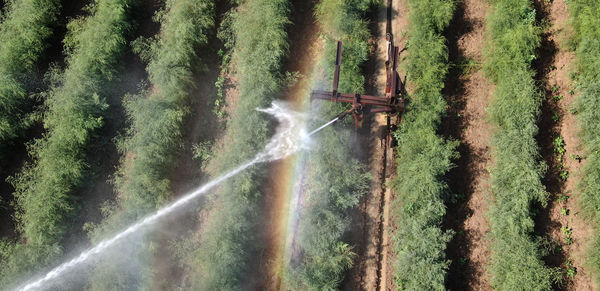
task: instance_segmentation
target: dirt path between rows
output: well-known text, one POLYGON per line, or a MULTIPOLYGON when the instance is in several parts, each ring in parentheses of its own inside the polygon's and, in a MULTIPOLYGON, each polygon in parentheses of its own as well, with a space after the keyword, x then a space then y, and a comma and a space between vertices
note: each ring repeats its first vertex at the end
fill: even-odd
MULTIPOLYGON (((392 239, 395 227, 392 223, 391 214, 391 204, 395 196, 391 187, 391 182, 396 176, 396 167, 393 148, 387 154, 388 162, 388 174, 385 181, 386 189, 384 197, 385 201, 383 209, 383 231, 381 244, 382 260, 380 264, 381 269, 380 274, 380 286, 379 290, 396 290, 397 288, 394 282, 395 269, 393 266, 394 262, 393 243, 392 239)), ((406 56, 404 52, 408 43, 407 33, 410 24, 408 16, 409 10, 407 0, 392 0, 392 26, 391 28, 394 39, 395 46, 398 46, 401 52, 399 56, 398 71, 400 76, 405 84, 409 91, 411 87, 410 83, 406 83, 406 71, 403 62, 406 56)))
POLYGON ((449 269, 447 285, 450 290, 491 290, 490 278, 486 270, 490 255, 489 242, 486 237, 490 229, 486 214, 491 197, 489 178, 491 132, 492 128, 488 123, 486 110, 492 97, 493 87, 486 79, 481 67, 483 61, 482 52, 484 45, 485 17, 489 7, 485 2, 474 0, 466 0, 458 3, 455 15, 446 34, 448 44, 451 67, 447 78, 445 92, 449 106, 448 115, 443 122, 443 129, 446 136, 462 141, 458 149, 461 157, 455 162, 457 167, 448 173, 448 182, 455 199, 448 207, 445 225, 456 232, 447 249, 448 258, 452 261, 449 269))
POLYGON ((556 287, 562 290, 596 290, 591 275, 583 268, 585 252, 590 241, 592 230, 589 223, 584 220, 579 209, 579 193, 577 186, 580 180, 580 170, 585 162, 576 158, 583 153, 577 134, 579 130, 575 116, 568 111, 573 107, 575 98, 570 78, 571 66, 575 61, 574 53, 568 50, 568 38, 572 35, 566 3, 562 1, 535 1, 541 19, 547 19, 550 25, 544 34, 539 59, 534 63, 538 70, 538 79, 542 85, 545 96, 542 108, 542 117, 540 121, 540 133, 538 138, 542 155, 549 167, 543 182, 551 196, 548 207, 541 212, 536 222, 538 232, 547 237, 551 238, 558 247, 545 260, 549 266, 562 268, 565 283, 556 287), (556 151, 556 142, 561 136, 564 141, 565 152, 561 159, 556 151), (569 269, 577 273, 572 276, 568 274, 569 269))
MULTIPOLYGON (((359 226, 350 231, 350 241, 355 246, 354 250, 359 256, 342 285, 343 290, 394 290, 391 245, 390 233, 392 229, 390 222, 390 203, 393 198, 392 188, 388 186, 395 174, 395 167, 393 149, 389 148, 384 138, 387 119, 385 114, 377 114, 370 116, 366 116, 365 125, 359 132, 361 146, 364 150, 362 160, 369 165, 372 180, 370 192, 362 198, 360 204, 352 214, 353 224, 359 226)), ((386 42, 387 8, 386 0, 371 14, 374 19, 370 26, 372 35, 371 44, 373 48, 370 59, 366 65, 365 74, 367 78, 367 93, 372 95, 381 96, 385 95, 386 72, 385 63, 387 52, 386 42)), ((404 1, 392 0, 392 33, 395 39, 395 45, 404 48, 406 39, 402 33, 408 24, 407 13, 407 8, 404 1)), ((405 74, 400 64, 399 69, 402 78, 405 74)))
MULTIPOLYGON (((348 273, 342 285, 342 290, 378 290, 381 285, 382 259, 384 253, 382 249, 385 233, 384 228, 385 218, 382 214, 383 207, 385 207, 385 173, 390 171, 391 167, 387 168, 384 160, 385 150, 385 145, 381 139, 380 127, 387 125, 385 114, 366 115, 362 127, 358 132, 359 138, 360 158, 369 168, 371 179, 370 191, 362 197, 356 208, 351 211, 352 224, 358 226, 349 231, 349 241, 354 246, 353 250, 358 256, 348 273)), ((376 10, 371 13, 373 20, 370 25, 372 51, 365 70, 367 81, 366 89, 368 94, 379 96, 385 95, 385 77, 386 71, 384 65, 386 54, 385 39, 386 17, 386 4, 382 3, 376 10)))
MULTIPOLYGON (((376 274, 378 278, 377 286, 377 290, 397 290, 393 280, 395 270, 393 266, 392 232, 394 228, 391 222, 390 212, 391 202, 394 198, 394 194, 390 184, 396 175, 396 167, 393 148, 387 149, 387 153, 382 153, 384 149, 379 147, 375 154, 380 157, 381 163, 387 163, 382 169, 381 178, 382 186, 381 192, 383 201, 380 201, 380 214, 379 243, 377 251, 379 256, 379 262, 377 262, 377 270, 376 274)), ((392 19, 391 26, 391 32, 393 36, 394 43, 401 51, 398 62, 398 71, 402 80, 405 81, 406 71, 403 64, 407 42, 406 32, 409 26, 408 13, 408 3, 404 0, 393 0, 391 15, 392 19)), ((387 53, 385 45, 386 29, 385 31, 387 9, 379 11, 378 55, 380 60, 378 69, 377 84, 381 91, 384 91, 386 79, 385 74, 385 69, 382 65, 385 61, 387 53)), ((386 119, 384 115, 378 115, 376 119, 376 124, 370 129, 374 135, 378 128, 386 125, 386 119)), ((385 92, 377 92, 383 94, 385 92)), ((374 147, 378 147, 375 143, 374 147)))

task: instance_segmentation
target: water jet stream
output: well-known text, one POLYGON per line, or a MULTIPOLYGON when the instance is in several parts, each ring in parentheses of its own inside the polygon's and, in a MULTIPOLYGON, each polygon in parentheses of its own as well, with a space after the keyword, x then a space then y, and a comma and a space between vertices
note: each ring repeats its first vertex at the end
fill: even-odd
POLYGON ((272 115, 278 120, 279 124, 275 134, 266 145, 263 151, 259 153, 251 160, 207 183, 179 199, 162 208, 109 239, 102 241, 95 246, 83 252, 73 259, 58 266, 42 277, 17 289, 23 291, 41 288, 44 284, 57 278, 67 271, 75 267, 112 246, 125 237, 155 222, 160 218, 176 210, 190 201, 198 197, 228 179, 238 174, 244 170, 256 164, 274 161, 284 158, 302 149, 306 149, 310 137, 336 121, 338 117, 330 121, 307 134, 303 131, 304 114, 291 110, 286 104, 274 102, 270 108, 257 110, 272 115))
POLYGON ((309 137, 325 128, 326 127, 332 124, 338 120, 340 118, 338 117, 335 118, 328 122, 316 129, 307 134, 307 137, 309 137))

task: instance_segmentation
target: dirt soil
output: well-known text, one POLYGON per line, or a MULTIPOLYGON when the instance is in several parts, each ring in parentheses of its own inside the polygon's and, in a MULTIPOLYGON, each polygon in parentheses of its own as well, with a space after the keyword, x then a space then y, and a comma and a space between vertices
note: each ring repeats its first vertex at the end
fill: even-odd
POLYGON ((489 7, 485 1, 465 0, 457 2, 457 11, 446 33, 451 64, 444 91, 449 105, 448 115, 443 122, 443 131, 448 138, 462 141, 458 149, 461 157, 456 161, 456 167, 448 173, 447 177, 451 192, 455 195, 455 201, 448 206, 445 226, 452 229, 457 233, 448 245, 447 254, 451 262, 447 283, 449 290, 491 290, 490 278, 485 269, 490 257, 489 242, 486 237, 490 229, 486 214, 492 195, 490 189, 488 168, 490 164, 490 146, 492 126, 488 124, 486 110, 492 97, 493 85, 487 81, 481 68, 483 60, 481 52, 484 46, 485 17, 489 7))
MULTIPOLYGON (((392 189, 388 186, 395 174, 395 165, 393 155, 393 149, 389 148, 384 134, 387 119, 385 114, 377 114, 373 116, 368 116, 363 129, 359 130, 360 143, 363 150, 363 161, 370 165, 372 180, 370 192, 361 199, 359 206, 352 214, 352 224, 361 226, 353 228, 350 232, 350 243, 355 246, 354 250, 359 256, 342 285, 343 290, 394 290, 390 233, 392 229, 390 222, 390 203, 393 198, 392 189)), ((386 2, 372 12, 373 21, 370 26, 372 34, 371 44, 373 48, 370 58, 366 65, 365 74, 367 78, 367 94, 383 96, 385 92, 386 72, 385 63, 387 52, 386 42, 387 10, 386 2)), ((392 32, 395 38, 395 45, 404 48, 406 40, 402 32, 408 26, 407 9, 404 1, 394 0, 392 4, 392 32)), ((401 79, 405 75, 400 61, 399 68, 401 79)))
POLYGON ((565 273, 567 261, 571 262, 577 273, 572 279, 565 275, 565 284, 559 285, 556 289, 567 290, 597 290, 591 277, 584 268, 585 252, 592 236, 591 224, 586 221, 580 213, 578 184, 580 180, 580 171, 585 163, 575 158, 583 153, 577 134, 579 130, 575 116, 568 111, 573 107, 576 97, 571 90, 574 89, 569 75, 575 62, 574 53, 568 50, 567 44, 572 31, 569 25, 569 15, 565 1, 553 1, 549 4, 545 1, 535 1, 537 8, 540 13, 539 17, 549 20, 550 25, 543 35, 542 46, 540 57, 535 64, 538 69, 538 78, 544 87, 545 98, 543 103, 539 138, 542 155, 549 166, 544 182, 550 195, 549 207, 543 209, 537 220, 537 231, 543 235, 552 239, 562 249, 549 255, 545 260, 550 267, 560 267, 565 273), (566 152, 561 162, 556 154, 554 141, 559 136, 564 139, 566 152), (563 228, 572 229, 572 243, 568 244, 563 228), (566 180, 560 178, 560 172, 566 170, 570 174, 566 180), (568 200, 560 199, 563 194, 569 196, 568 200))
MULTIPOLYGON (((205 225, 212 223, 211 220, 210 212, 217 211, 223 207, 221 204, 213 203, 209 209, 199 206, 196 212, 191 214, 187 213, 183 215, 174 215, 159 228, 171 227, 174 225, 178 228, 174 234, 167 232, 167 236, 163 238, 163 248, 169 247, 174 238, 181 239, 188 236, 196 244, 200 242, 200 236, 205 225), (176 226, 182 221, 187 221, 184 225, 176 226), (191 231, 186 234, 186 230, 191 231)), ((164 263, 164 268, 169 269, 170 274, 165 275, 160 284, 156 290, 163 290, 171 288, 173 286, 181 286, 190 281, 188 272, 175 265, 174 248, 168 248, 166 257, 169 261, 164 263), (168 277, 168 282, 163 280, 168 277)), ((224 75, 225 80, 224 85, 224 99, 225 103, 222 109, 226 116, 231 116, 236 110, 236 106, 240 97, 240 93, 237 86, 239 77, 237 76, 233 66, 229 65, 224 75)), ((202 184, 203 179, 208 172, 208 176, 218 174, 209 162, 205 170, 200 173, 198 164, 193 181, 187 181, 183 180, 181 184, 177 183, 173 185, 174 189, 185 189, 202 184)), ((221 149, 228 143, 224 128, 226 117, 218 120, 221 124, 214 134, 213 142, 214 156, 218 156, 221 149)), ((197 205, 204 205, 205 201, 218 202, 218 200, 211 200, 207 196, 198 202, 197 205)), ((199 91, 213 92, 209 88, 200 88, 199 91)), ((223 71, 225 68, 219 67, 215 72, 223 71)), ((184 194, 175 191, 175 195, 179 195, 184 194)), ((183 167, 179 172, 184 172, 183 167)), ((186 140, 186 145, 190 142, 186 140)))
MULTIPOLYGON (((383 214, 383 231, 381 243, 381 261, 379 264, 381 269, 378 273, 380 276, 379 281, 380 283, 379 290, 396 290, 397 288, 393 280, 395 271, 393 266, 394 258, 392 246, 393 242, 391 239, 395 228, 392 223, 390 215, 391 209, 391 203, 394 199, 394 194, 390 185, 396 174, 395 170, 396 168, 393 149, 387 155, 388 170, 386 174, 383 214)), ((410 25, 408 17, 409 11, 407 0, 392 0, 392 25, 391 29, 394 36, 394 44, 400 48, 401 52, 399 56, 398 72, 403 80, 406 90, 410 90, 411 86, 406 80, 406 71, 403 62, 406 56, 404 53, 407 45, 408 40, 406 32, 408 31, 410 25)))

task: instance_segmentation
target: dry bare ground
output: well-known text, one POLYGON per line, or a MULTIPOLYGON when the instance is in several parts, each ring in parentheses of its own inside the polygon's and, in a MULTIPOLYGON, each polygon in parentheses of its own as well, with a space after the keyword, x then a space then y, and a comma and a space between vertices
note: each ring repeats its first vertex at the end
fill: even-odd
POLYGON ((490 230, 486 215, 492 197, 489 181, 491 126, 487 121, 486 109, 492 97, 493 85, 487 81, 481 68, 483 62, 482 51, 485 40, 485 18, 489 7, 485 1, 466 0, 457 2, 458 7, 446 35, 448 39, 451 68, 447 78, 445 93, 448 99, 449 107, 448 115, 443 124, 446 136, 460 140, 459 150, 461 157, 455 162, 457 167, 448 174, 448 182, 451 190, 457 200, 449 206, 445 224, 456 231, 456 235, 450 243, 447 250, 448 256, 452 261, 448 278, 448 287, 452 290, 491 290, 490 279, 486 269, 490 256, 489 241, 486 237, 490 230))
MULTIPOLYGON (((364 128, 360 132, 362 145, 366 150, 363 159, 369 164, 372 177, 371 191, 361 201, 359 209, 353 216, 353 222, 360 226, 352 231, 352 241, 357 245, 355 251, 359 255, 344 284, 344 289, 353 290, 395 290, 393 283, 393 275, 390 233, 392 229, 390 222, 390 204, 393 197, 392 189, 388 186, 395 174, 394 152, 392 148, 387 148, 382 132, 387 123, 386 114, 378 114, 374 116, 369 116, 364 128)), ((373 50, 366 69, 367 77, 367 93, 372 95, 381 96, 385 94, 386 73, 385 62, 387 53, 386 40, 387 6, 384 2, 373 14, 374 19, 371 28, 373 35, 371 42, 373 50)), ((406 40, 402 32, 406 30, 408 24, 407 9, 404 1, 392 0, 392 32, 395 44, 402 50, 405 46, 406 40)), ((400 63, 399 68, 401 77, 406 76, 400 63)))
POLYGON ((560 245, 562 250, 550 255, 546 260, 549 266, 565 268, 567 262, 571 262, 577 273, 572 279, 567 279, 566 284, 560 288, 566 290, 596 290, 591 276, 584 268, 584 256, 592 234, 591 224, 585 221, 579 209, 579 193, 577 186, 580 180, 580 171, 585 161, 578 161, 575 157, 583 153, 578 135, 579 129, 574 115, 569 112, 573 106, 576 98, 572 93, 573 85, 569 76, 575 62, 575 54, 568 49, 568 41, 573 32, 570 26, 570 18, 565 1, 550 1, 552 2, 540 1, 536 2, 542 18, 546 18, 549 22, 549 26, 543 36, 542 47, 538 64, 538 78, 542 84, 545 95, 542 111, 543 115, 540 126, 540 142, 543 156, 550 167, 544 180, 552 200, 546 210, 542 212, 538 220, 540 232, 549 237, 560 245), (554 142, 557 137, 562 137, 564 141, 566 152, 563 158, 563 170, 569 171, 569 176, 564 182, 560 177, 560 163, 555 152, 555 146, 554 142), (572 244, 567 244, 563 228, 572 229, 572 244), (571 197, 565 201, 559 198, 564 194, 571 197))

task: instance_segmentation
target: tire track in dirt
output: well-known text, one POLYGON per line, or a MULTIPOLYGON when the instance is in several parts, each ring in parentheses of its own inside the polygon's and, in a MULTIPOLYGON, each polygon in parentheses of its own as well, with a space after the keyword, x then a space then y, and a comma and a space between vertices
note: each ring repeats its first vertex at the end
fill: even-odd
MULTIPOLYGON (((348 273, 342 285, 342 290, 379 290, 381 283, 380 278, 382 270, 381 259, 383 255, 381 248, 384 233, 382 224, 385 219, 382 215, 382 207, 385 207, 384 201, 385 189, 384 185, 385 179, 385 173, 383 157, 384 151, 378 132, 379 127, 386 124, 385 116, 381 114, 375 115, 366 115, 362 127, 358 130, 359 158, 363 164, 368 165, 371 178, 370 191, 363 196, 355 209, 351 211, 352 224, 360 226, 350 229, 350 244, 354 246, 353 250, 358 256, 348 273)), ((384 65, 386 53, 385 42, 386 16, 387 10, 385 2, 372 10, 370 14, 371 21, 369 27, 371 34, 370 44, 371 50, 369 58, 365 65, 366 87, 367 93, 377 96, 383 95, 385 83, 385 69, 384 65)))
MULTIPOLYGON (((397 288, 394 283, 394 278, 395 270, 393 266, 394 261, 392 236, 394 227, 391 218, 391 204, 394 198, 394 195, 391 183, 396 176, 396 167, 393 148, 390 148, 387 154, 387 170, 382 191, 383 191, 382 215, 381 242, 381 261, 379 263, 381 270, 378 271, 379 279, 379 290, 396 290, 397 288)), ((401 52, 399 56, 398 65, 398 71, 401 79, 406 82, 406 71, 403 62, 405 55, 404 53, 407 45, 408 39, 406 36, 409 28, 409 21, 408 16, 409 10, 407 0, 393 0, 392 5, 391 18, 392 16, 391 30, 394 40, 394 45, 399 47, 401 52)), ((387 48, 383 47, 385 36, 385 31, 384 27, 380 27, 380 38, 381 50, 378 55, 385 61, 387 48)), ((385 68, 383 68, 383 72, 379 75, 380 79, 378 82, 380 88, 385 88, 385 68)), ((381 118, 379 124, 382 125, 386 118, 381 118)), ((385 19, 382 14, 379 19, 385 19)), ((406 84, 410 89, 410 85, 406 84)))
POLYGON ((549 25, 542 37, 542 48, 539 53, 540 57, 535 63, 541 88, 545 96, 542 107, 542 117, 540 121, 540 133, 538 139, 543 157, 549 167, 543 181, 550 195, 549 206, 542 210, 536 221, 536 231, 551 239, 560 249, 554 248, 554 252, 544 259, 550 267, 560 267, 566 283, 556 288, 563 290, 596 290, 591 275, 584 270, 585 251, 592 235, 592 229, 580 213, 578 184, 583 163, 575 157, 583 153, 579 139, 577 135, 580 130, 575 117, 570 111, 576 99, 570 79, 571 65, 575 63, 575 54, 568 49, 569 38, 572 33, 566 2, 557 0, 549 2, 537 0, 535 4, 541 18, 549 21, 549 25), (555 141, 560 136, 564 142, 565 153, 561 160, 557 154, 555 141), (569 268, 576 271, 576 275, 570 277, 567 272, 569 268), (568 170, 568 178, 564 179, 560 178, 561 172, 565 173, 568 170), (567 242, 567 235, 571 231, 571 242, 567 242))
POLYGON ((456 161, 456 167, 448 173, 447 177, 453 200, 448 206, 447 215, 444 222, 445 227, 453 229, 456 233, 447 248, 447 255, 451 262, 448 273, 447 287, 452 290, 491 290, 490 278, 486 270, 490 255, 489 242, 486 237, 490 230, 486 214, 491 197, 489 178, 491 131, 492 127, 487 121, 486 109, 492 97, 493 85, 487 81, 481 68, 483 62, 482 51, 485 40, 485 17, 489 8, 487 3, 475 0, 458 1, 454 18, 445 34, 448 41, 450 67, 444 91, 449 104, 448 115, 443 121, 443 131, 448 138, 460 140, 461 144, 458 148, 461 157, 456 161))
MULTIPOLYGON (((384 138, 387 119, 385 114, 377 114, 372 116, 367 116, 364 127, 359 130, 361 148, 365 150, 361 154, 361 160, 369 166, 372 177, 371 188, 368 194, 363 197, 359 205, 352 214, 352 223, 361 226, 351 230, 350 239, 358 258, 342 285, 342 290, 395 290, 393 283, 394 273, 390 234, 393 229, 390 220, 390 204, 393 197, 392 189, 388 186, 395 175, 395 167, 393 149, 388 147, 384 138)), ((378 96, 383 96, 386 83, 386 72, 385 63, 387 52, 386 41, 387 9, 387 0, 372 11, 370 29, 372 36, 370 42, 373 49, 369 60, 366 65, 365 74, 367 78, 367 93, 378 96)), ((392 32, 395 44, 402 50, 406 44, 406 38, 404 32, 408 25, 407 8, 405 1, 392 0, 392 32)), ((401 53, 399 68, 397 68, 402 78, 405 74, 401 63, 402 57, 401 53)))
MULTIPOLYGON (((391 184, 396 175, 395 155, 392 147, 387 154, 387 176, 385 176, 383 212, 382 229, 381 240, 381 257, 382 261, 379 263, 382 270, 379 271, 381 277, 379 279, 380 283, 379 290, 396 290, 394 279, 395 269, 393 266, 394 262, 393 247, 393 239, 392 241, 394 226, 392 225, 391 212, 391 204, 394 198, 393 190, 391 184)), ((395 46, 399 47, 400 51, 398 62, 398 70, 400 77, 409 89, 410 85, 406 83, 406 71, 403 62, 405 55, 404 53, 408 43, 407 32, 409 28, 409 21, 408 17, 409 11, 407 0, 392 0, 392 23, 391 28, 394 39, 395 46)), ((380 88, 385 88, 385 79, 382 74, 380 84, 380 88)), ((380 56, 385 59, 386 52, 380 52, 380 56)), ((381 30, 383 35, 382 44, 385 37, 385 30, 381 30)))
MULTIPOLYGON (((378 154, 387 160, 387 169, 383 168, 382 181, 382 200, 380 210, 381 222, 379 247, 380 259, 377 272, 378 280, 377 284, 378 290, 395 290, 397 289, 394 283, 393 249, 392 232, 394 228, 392 224, 390 209, 394 195, 391 183, 396 176, 396 165, 394 157, 394 151, 391 147, 386 154, 388 155, 378 154)), ((403 64, 405 56, 405 51, 408 39, 406 35, 409 26, 408 15, 408 3, 404 0, 392 0, 391 23, 391 29, 394 39, 394 45, 399 47, 401 53, 398 58, 398 72, 404 83, 406 80, 406 71, 403 64)), ((378 54, 381 59, 381 65, 386 61, 387 49, 384 45, 385 35, 385 23, 386 15, 381 11, 379 15, 380 21, 378 54)), ((378 74, 378 88, 384 90, 386 81, 385 72, 385 67, 381 66, 381 73, 378 74)), ((377 117, 377 123, 378 127, 384 126, 386 121, 385 116, 381 115, 377 117)), ((376 133, 377 128, 373 128, 371 131, 376 133)))

